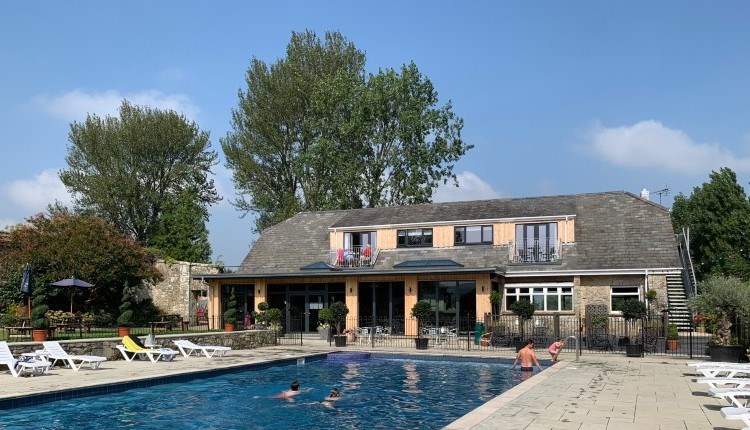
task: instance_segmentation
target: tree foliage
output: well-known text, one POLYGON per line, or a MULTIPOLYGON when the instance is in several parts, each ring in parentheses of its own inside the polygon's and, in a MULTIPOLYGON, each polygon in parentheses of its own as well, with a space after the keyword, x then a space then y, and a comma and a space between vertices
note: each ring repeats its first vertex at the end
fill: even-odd
POLYGON ((198 203, 193 192, 186 190, 176 195, 170 195, 164 203, 162 214, 148 240, 149 248, 158 250, 157 254, 179 260, 184 261, 207 263, 211 261, 211 248, 208 238, 208 232, 206 225, 209 215, 206 207, 198 203))
POLYGON ((301 33, 293 33, 285 57, 269 65, 255 57, 246 73, 246 91, 239 90, 239 105, 233 112, 232 129, 221 142, 237 190, 241 197, 233 202, 240 210, 257 214, 256 230, 260 231, 285 219, 300 211, 353 208, 428 202, 439 181, 455 180, 453 165, 471 146, 464 143, 459 136, 464 122, 453 113, 451 103, 438 106, 438 95, 429 79, 423 76, 412 62, 398 69, 383 69, 372 75, 365 72, 365 55, 339 33, 326 33, 323 41, 310 31, 301 33))
POLYGON ((713 335, 713 341, 720 345, 730 345, 736 342, 738 328, 733 324, 737 319, 747 321, 750 317, 750 284, 734 277, 725 277, 716 275, 710 277, 699 283, 699 294, 689 299, 688 305, 690 309, 698 314, 705 322, 707 330, 713 335))
POLYGON ((18 289, 23 265, 28 262, 31 266, 34 296, 44 296, 51 309, 67 309, 71 292, 77 309, 98 310, 116 314, 122 293, 123 282, 139 286, 142 280, 158 280, 161 276, 142 247, 124 235, 108 222, 95 216, 57 213, 51 215, 40 214, 27 219, 28 225, 18 226, 10 231, 8 249, 2 265, 3 273, 1 279, 9 281, 2 283, 3 297, 11 296, 7 292, 18 289), (72 276, 85 280, 96 285, 91 288, 52 287, 48 284, 72 276))
POLYGON ((750 203, 744 190, 738 183, 735 173, 730 168, 724 168, 710 174, 710 181, 694 188, 689 198, 681 194, 676 197, 672 209, 672 219, 676 232, 680 232, 684 227, 690 228, 690 252, 698 279, 704 279, 713 274, 738 277, 745 280, 750 278, 750 203))
POLYGON ((209 133, 199 130, 197 125, 174 111, 135 106, 123 100, 118 117, 88 115, 83 123, 73 122, 70 127, 67 161, 69 168, 60 172, 61 181, 74 196, 78 209, 101 216, 141 243, 148 245, 152 235, 158 236, 162 245, 165 239, 163 228, 159 223, 167 206, 189 197, 191 205, 204 209, 183 213, 178 224, 171 220, 170 229, 185 229, 185 232, 177 233, 178 238, 191 236, 195 229, 194 224, 205 220, 206 207, 220 200, 212 180, 208 178, 211 167, 216 164, 217 153, 210 150, 209 133))

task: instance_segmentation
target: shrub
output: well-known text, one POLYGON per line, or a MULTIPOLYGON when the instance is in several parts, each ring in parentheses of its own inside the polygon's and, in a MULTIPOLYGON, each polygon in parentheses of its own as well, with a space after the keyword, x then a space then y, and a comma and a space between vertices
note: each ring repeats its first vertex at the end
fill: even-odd
POLYGON ((750 317, 750 285, 737 278, 731 277, 715 276, 707 279, 699 284, 698 288, 699 294, 691 298, 687 303, 690 309, 700 315, 707 329, 712 335, 712 341, 718 345, 730 345, 736 343, 736 328, 733 330, 733 321, 738 319, 748 321, 750 317))
POLYGON ((42 290, 38 289, 34 293, 34 297, 32 303, 31 320, 30 322, 33 329, 42 330, 47 330, 50 326, 50 322, 46 315, 50 308, 45 303, 47 299, 46 295, 42 290))
POLYGON ((668 327, 668 339, 671 340, 678 340, 679 336, 678 329, 676 324, 669 324, 668 327))
POLYGON ((341 333, 341 326, 349 312, 349 310, 345 303, 341 302, 333 302, 329 308, 331 312, 331 320, 335 326, 336 334, 341 333))
POLYGON ((434 312, 431 304, 427 301, 422 300, 415 303, 412 308, 411 313, 412 317, 416 318, 418 327, 417 332, 418 337, 421 337, 422 332, 422 328, 423 322, 433 316, 434 312))
POLYGON ((521 299, 511 304, 510 308, 513 313, 520 317, 522 321, 525 321, 531 319, 535 311, 535 307, 530 301, 525 299, 521 299))
POLYGON ((319 327, 324 328, 330 328, 330 323, 332 319, 332 313, 330 309, 331 308, 323 308, 325 309, 321 309, 318 315, 319 325, 319 327))
POLYGON ((132 301, 133 301, 131 288, 126 283, 123 289, 122 296, 121 304, 119 308, 120 314, 117 320, 118 326, 125 327, 131 327, 133 324, 133 306, 132 301))
POLYGON ((239 315, 237 308, 237 303, 235 291, 234 286, 231 290, 229 300, 227 304, 227 308, 223 315, 224 319, 224 323, 229 323, 234 324, 236 321, 239 315))

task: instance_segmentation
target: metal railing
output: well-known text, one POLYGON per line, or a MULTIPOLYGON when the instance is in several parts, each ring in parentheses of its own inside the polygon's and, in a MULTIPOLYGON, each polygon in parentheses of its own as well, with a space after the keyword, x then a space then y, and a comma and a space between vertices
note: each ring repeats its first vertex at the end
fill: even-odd
POLYGON ((364 246, 355 246, 348 248, 331 249, 329 259, 331 266, 342 268, 348 268, 373 267, 379 254, 379 248, 368 245, 364 246))
POLYGON ((512 241, 509 245, 510 254, 509 258, 511 262, 518 263, 546 263, 559 261, 561 257, 561 244, 560 239, 548 238, 543 240, 532 240, 512 241))
POLYGON ((682 232, 677 235, 679 257, 683 268, 682 272, 683 283, 687 299, 688 298, 693 297, 697 292, 697 283, 690 253, 689 242, 689 229, 683 228, 682 232))

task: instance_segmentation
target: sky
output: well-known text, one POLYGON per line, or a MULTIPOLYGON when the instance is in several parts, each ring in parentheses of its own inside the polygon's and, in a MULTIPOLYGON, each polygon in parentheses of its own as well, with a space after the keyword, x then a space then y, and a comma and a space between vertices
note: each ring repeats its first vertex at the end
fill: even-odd
POLYGON ((454 167, 461 187, 440 187, 433 200, 448 201, 585 193, 622 190, 638 194, 645 188, 652 191, 651 200, 670 207, 674 197, 708 181, 710 172, 729 166, 747 190, 750 172, 750 2, 633 1, 627 2, 370 1, 268 2, 226 1, 12 1, 0 4, 0 104, 0 227, 18 224, 56 200, 70 205, 72 200, 57 175, 66 165, 69 125, 91 115, 116 115, 123 98, 139 105, 179 111, 209 133, 220 162, 212 171, 222 202, 210 208, 209 231, 214 260, 229 266, 240 265, 255 239, 252 215, 243 216, 230 202, 237 198, 229 169, 225 167, 219 139, 231 131, 231 111, 238 106, 237 90, 246 89, 244 78, 252 57, 271 63, 284 56, 292 31, 339 31, 366 54, 368 72, 414 62, 437 90, 441 105, 450 101, 456 114, 464 119, 463 140, 475 146, 454 167))

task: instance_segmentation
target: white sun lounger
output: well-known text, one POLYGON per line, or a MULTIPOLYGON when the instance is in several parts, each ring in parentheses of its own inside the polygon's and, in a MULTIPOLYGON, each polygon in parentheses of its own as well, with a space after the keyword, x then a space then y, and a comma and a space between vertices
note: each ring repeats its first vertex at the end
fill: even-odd
POLYGON ((728 400, 733 406, 738 407, 747 407, 748 397, 750 397, 750 390, 746 388, 745 389, 729 388, 711 388, 708 393, 714 397, 721 398, 728 400))
POLYGON ((712 388, 722 388, 721 386, 727 385, 731 388, 739 389, 743 389, 750 385, 750 378, 699 378, 695 381, 698 383, 703 383, 707 384, 712 388))
POLYGON ((84 364, 88 364, 91 369, 97 369, 102 362, 107 361, 107 358, 102 356, 84 355, 71 355, 67 353, 57 341, 44 341, 43 345, 47 355, 48 359, 52 361, 52 367, 59 361, 62 361, 66 366, 76 371, 78 371, 84 364))
POLYGON ((17 360, 12 354, 6 341, 0 341, 0 364, 8 365, 7 366, 14 377, 21 376, 24 372, 28 373, 32 376, 42 374, 49 370, 51 365, 50 361, 33 359, 27 360, 17 360))
POLYGON ((708 378, 720 378, 718 377, 730 378, 737 377, 737 375, 746 376, 750 375, 750 364, 745 363, 741 364, 737 363, 726 363, 723 365, 718 365, 710 366, 708 365, 694 366, 695 373, 708 378))
POLYGON ((122 345, 117 345, 118 351, 119 349, 126 361, 131 362, 137 357, 147 357, 153 364, 160 360, 165 361, 170 361, 180 352, 167 348, 139 349, 129 349, 122 345))
POLYGON ((742 420, 746 426, 746 430, 750 427, 750 409, 743 407, 725 407, 721 409, 721 413, 724 418, 728 420, 742 420))
POLYGON ((212 358, 217 352, 220 356, 224 356, 227 351, 231 350, 231 347, 219 346, 212 346, 198 345, 188 340, 175 340, 174 342, 182 354, 187 357, 195 353, 197 357, 202 352, 207 357, 212 358))

